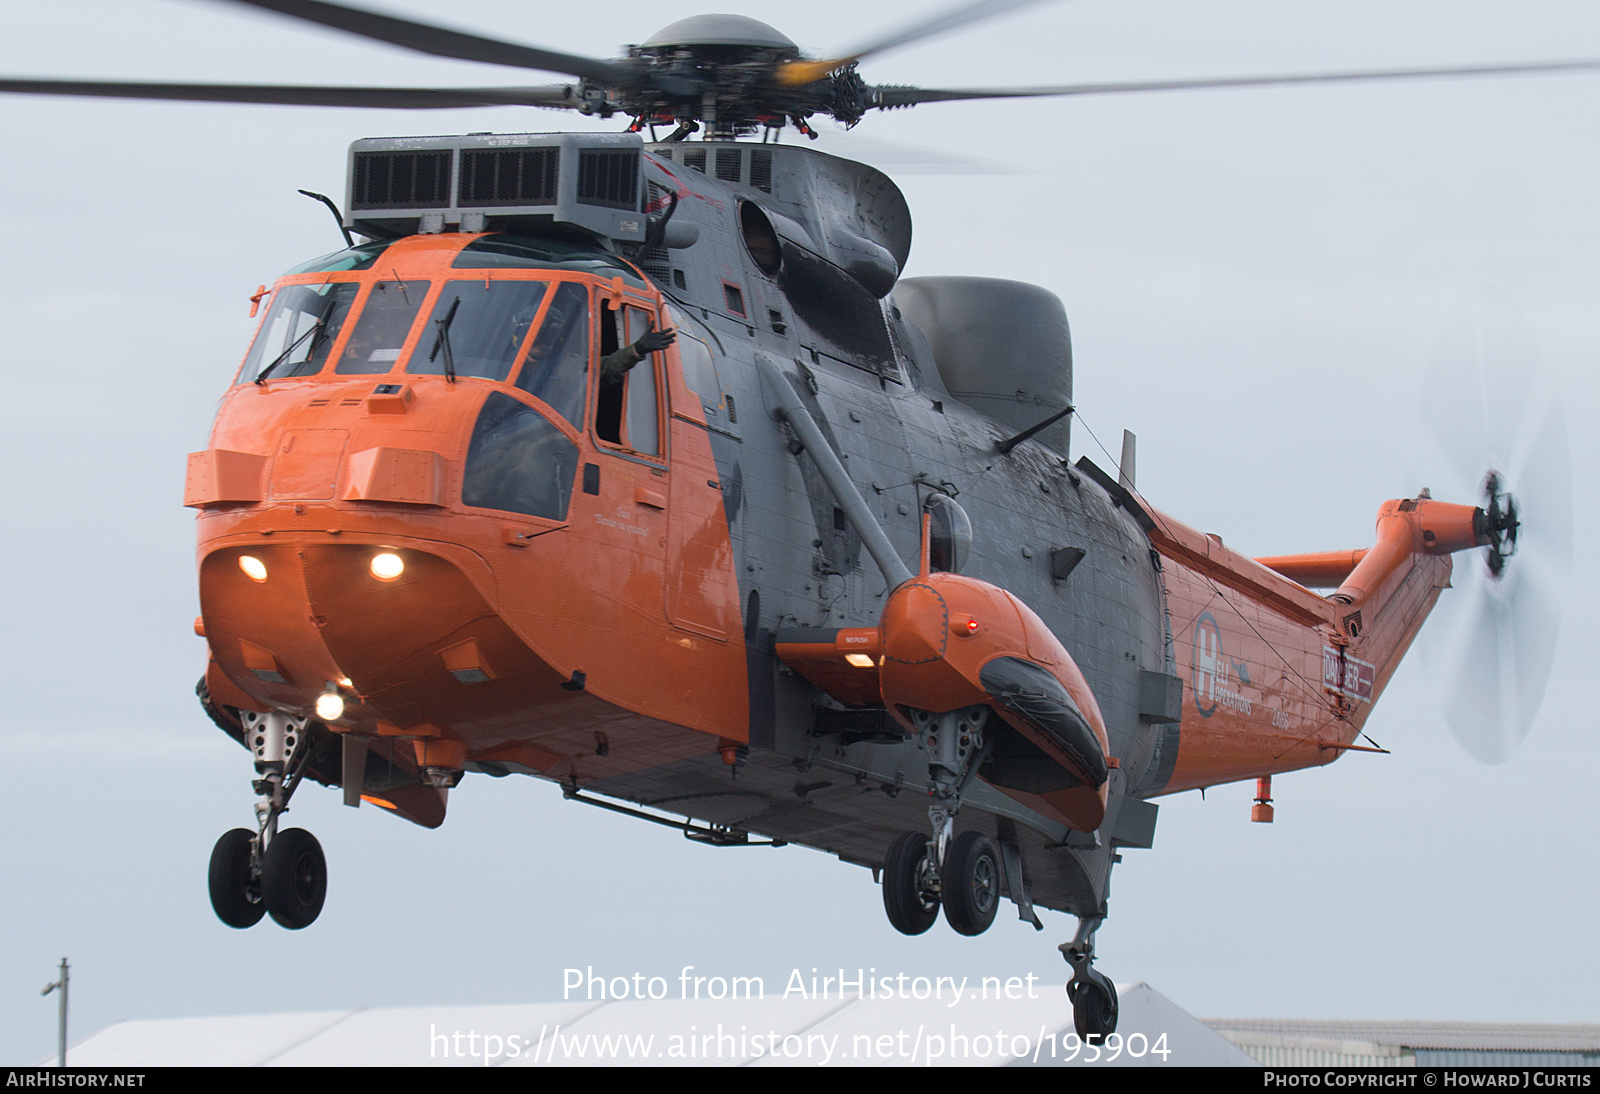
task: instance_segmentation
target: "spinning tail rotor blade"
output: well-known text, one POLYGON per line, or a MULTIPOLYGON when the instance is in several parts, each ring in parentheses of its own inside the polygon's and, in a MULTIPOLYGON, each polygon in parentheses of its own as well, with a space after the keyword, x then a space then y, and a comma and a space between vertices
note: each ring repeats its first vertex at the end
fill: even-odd
POLYGON ((612 62, 518 44, 359 8, 318 0, 229 0, 434 56, 567 74, 601 81, 619 82, 631 75, 627 68, 612 62))
POLYGON ((1424 646, 1443 650, 1444 709, 1449 727, 1466 752, 1485 763, 1503 763, 1527 735, 1546 693, 1559 635, 1563 589, 1571 560, 1572 503, 1570 458, 1563 413, 1553 394, 1539 388, 1534 340, 1529 325, 1507 297, 1481 293, 1455 309, 1427 375, 1424 421, 1445 478, 1430 482, 1437 497, 1474 498, 1481 507, 1514 505, 1519 523, 1500 546, 1505 561, 1498 575, 1485 563, 1491 549, 1458 556, 1450 588, 1442 594, 1424 646))

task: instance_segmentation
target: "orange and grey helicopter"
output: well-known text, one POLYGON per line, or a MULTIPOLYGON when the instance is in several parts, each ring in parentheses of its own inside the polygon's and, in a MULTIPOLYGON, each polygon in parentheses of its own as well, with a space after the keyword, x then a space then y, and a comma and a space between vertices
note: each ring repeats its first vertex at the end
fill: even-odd
POLYGON ((865 56, 1022 5, 974 3, 828 60, 809 60, 778 30, 738 15, 699 16, 671 25, 615 61, 573 56, 317 0, 242 0, 253 6, 425 53, 574 75, 564 86, 437 89, 0 81, 12 93, 409 108, 525 105, 628 118, 626 133, 376 138, 352 144, 341 219, 349 247, 293 269, 256 297, 264 315, 204 450, 190 456, 184 501, 197 510, 204 710, 255 758, 256 825, 223 834, 209 864, 212 905, 228 925, 306 927, 320 914, 328 876, 316 838, 277 819, 306 777, 429 828, 444 822, 448 792, 469 772, 556 780, 570 799, 672 824, 706 844, 802 843, 874 870, 893 926, 916 935, 939 917, 967 936, 987 930, 1006 898, 1036 927, 1035 905, 1078 917, 1064 954, 1079 1032, 1103 1035, 1117 1025, 1115 987, 1092 964, 1119 850, 1152 846, 1159 795, 1258 778, 1257 818, 1271 819, 1270 777, 1359 750, 1363 724, 1452 574, 1452 554, 1481 548, 1497 581, 1513 574, 1521 519, 1500 473, 1464 504, 1421 495, 1382 504, 1372 549, 1251 560, 1158 510, 1137 491, 1131 437, 1116 469, 1065 459, 1073 407, 1071 341, 1061 301, 1030 284, 965 277, 902 278, 913 235, 906 199, 883 172, 776 138, 821 116, 853 125, 871 111, 938 101, 1600 67, 1591 62, 1147 83, 944 90, 866 84, 856 66, 865 56))

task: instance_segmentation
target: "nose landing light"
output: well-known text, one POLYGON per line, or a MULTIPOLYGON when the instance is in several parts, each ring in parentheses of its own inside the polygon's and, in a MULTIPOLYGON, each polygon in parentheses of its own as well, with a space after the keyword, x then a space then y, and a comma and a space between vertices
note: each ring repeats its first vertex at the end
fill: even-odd
POLYGON ((265 566, 258 558, 248 555, 241 555, 238 560, 239 567, 248 577, 257 582, 264 582, 267 577, 267 571, 265 566))
POLYGON ((315 705, 315 710, 318 718, 325 722, 332 722, 338 720, 344 713, 345 703, 335 684, 330 681, 325 691, 318 696, 315 705))
POLYGON ((370 564, 370 571, 375 578, 382 581, 391 581, 401 576, 404 570, 404 561, 396 554, 389 552, 385 552, 374 556, 370 564))

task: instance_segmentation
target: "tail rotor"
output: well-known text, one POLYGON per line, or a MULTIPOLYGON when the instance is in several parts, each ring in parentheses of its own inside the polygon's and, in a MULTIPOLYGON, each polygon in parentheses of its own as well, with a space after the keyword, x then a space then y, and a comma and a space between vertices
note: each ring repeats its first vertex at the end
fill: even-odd
POLYGON ((1459 556, 1450 588, 1441 597, 1423 644, 1434 651, 1445 690, 1443 707, 1450 730, 1468 754, 1489 765, 1505 762, 1528 734, 1548 688, 1560 628, 1564 588, 1571 561, 1571 469, 1564 414, 1554 393, 1541 382, 1531 328, 1516 306, 1502 294, 1480 293, 1457 306, 1428 371, 1422 406, 1436 456, 1430 483, 1438 497, 1478 498, 1480 538, 1488 539, 1480 562, 1459 556))

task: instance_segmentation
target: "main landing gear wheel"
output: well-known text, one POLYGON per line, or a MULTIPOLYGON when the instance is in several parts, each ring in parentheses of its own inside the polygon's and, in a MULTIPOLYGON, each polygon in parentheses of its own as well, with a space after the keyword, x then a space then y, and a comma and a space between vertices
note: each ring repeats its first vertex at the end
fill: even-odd
POLYGON ((1091 1038, 1102 1039, 1116 1030, 1118 1016, 1118 1002, 1115 986, 1110 980, 1097 975, 1096 979, 1068 986, 1073 1006, 1075 1028, 1080 1038, 1087 1041, 1091 1038))
POLYGON ((269 842, 262 869, 261 886, 264 903, 275 922, 288 929, 302 929, 314 922, 320 913, 326 896, 327 874, 325 859, 319 843, 311 833, 302 829, 289 829, 278 834, 269 842))
POLYGON ((262 898, 260 883, 252 868, 252 855, 255 833, 245 829, 234 829, 223 834, 215 844, 210 860, 208 877, 210 898, 215 912, 221 921, 230 927, 242 929, 255 925, 265 914, 266 906, 262 898))
POLYGON ((963 935, 974 936, 983 933, 993 923, 1001 899, 999 854, 993 842, 981 833, 970 831, 959 834, 951 843, 942 868, 943 904, 947 921, 954 930, 963 935))
POLYGON ((889 848, 884 864, 882 884, 884 904, 889 920, 896 930, 907 935, 916 935, 926 932, 937 918, 940 905, 938 895, 927 890, 925 883, 928 837, 920 832, 906 832, 896 838, 889 848))

